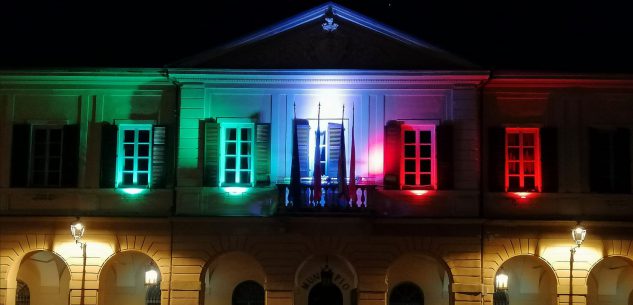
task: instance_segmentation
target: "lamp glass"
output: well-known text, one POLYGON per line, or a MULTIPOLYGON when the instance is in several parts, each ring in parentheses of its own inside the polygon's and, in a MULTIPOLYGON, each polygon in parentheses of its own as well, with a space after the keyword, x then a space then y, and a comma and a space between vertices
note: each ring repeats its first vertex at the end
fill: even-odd
POLYGON ((85 226, 78 220, 77 220, 70 225, 70 228, 71 234, 75 240, 78 240, 82 238, 84 234, 85 230, 85 226))
POLYGON ((497 291, 506 291, 508 288, 508 275, 501 269, 497 274, 495 278, 495 287, 497 291))
POLYGON ((158 284, 158 273, 151 265, 145 273, 145 285, 154 285, 158 284))
POLYGON ((572 230, 572 237, 578 246, 580 246, 584 240, 586 236, 586 228, 585 230, 582 226, 578 226, 572 230))

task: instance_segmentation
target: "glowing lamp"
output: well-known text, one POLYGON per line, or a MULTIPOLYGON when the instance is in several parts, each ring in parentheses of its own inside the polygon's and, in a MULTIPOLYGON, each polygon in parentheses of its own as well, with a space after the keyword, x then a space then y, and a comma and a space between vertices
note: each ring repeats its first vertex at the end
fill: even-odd
POLYGON ((415 195, 417 196, 421 196, 427 194, 428 192, 428 190, 411 190, 410 192, 415 195))
POLYGON ((246 192, 248 188, 244 187, 225 187, 224 190, 226 192, 230 195, 235 196, 241 195, 246 192))
POLYGON ((70 226, 71 235, 72 235, 76 242, 76 243, 80 243, 80 240, 83 236, 85 231, 85 227, 80 221, 78 217, 77 220, 73 222, 70 226))
POLYGON ((508 276, 504 271, 502 267, 498 272, 495 278, 495 287, 496 291, 507 291, 508 289, 508 276))
POLYGON ((145 285, 154 285, 158 284, 158 272, 154 267, 152 263, 150 263, 145 273, 145 285))
POLYGON ((572 237, 573 239, 576 243, 579 248, 581 244, 582 244, 586 236, 586 229, 579 225, 580 226, 578 226, 572 230, 572 237))
POLYGON ((514 194, 518 197, 522 199, 525 199, 532 193, 528 192, 515 192, 514 194))
POLYGON ((123 188, 122 191, 127 194, 132 195, 136 195, 141 193, 145 191, 147 189, 139 188, 123 188))

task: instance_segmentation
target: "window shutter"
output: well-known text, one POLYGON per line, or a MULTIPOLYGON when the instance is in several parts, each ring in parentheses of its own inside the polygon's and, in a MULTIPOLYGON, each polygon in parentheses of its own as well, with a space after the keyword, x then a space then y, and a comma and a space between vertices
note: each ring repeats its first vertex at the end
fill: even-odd
POLYGON ((309 177, 309 135, 310 127, 308 121, 303 119, 295 119, 297 123, 296 125, 297 131, 298 146, 300 169, 300 177, 309 177))
POLYGON ((328 145, 327 166, 326 170, 327 176, 332 178, 337 177, 338 173, 338 164, 340 152, 341 140, 342 125, 335 123, 328 123, 328 145))
POLYGON ((63 126, 63 141, 62 164, 62 176, 61 187, 76 187, 78 182, 79 160, 79 136, 80 128, 78 124, 72 124, 63 126))
POLYGON ((166 185, 167 159, 167 126, 163 125, 157 125, 153 127, 152 133, 153 137, 152 142, 152 153, 151 182, 151 188, 164 188, 166 185))
POLYGON ((611 189, 611 181, 610 168, 612 163, 611 158, 610 136, 608 132, 594 128, 590 128, 588 133, 589 135, 589 156, 590 190, 593 192, 609 192, 611 189))
POLYGON ((204 166, 203 181, 205 186, 215 187, 219 186, 219 163, 220 141, 219 137, 220 131, 220 125, 217 123, 208 121, 210 122, 205 122, 205 139, 204 166))
POLYGON ((401 172, 400 165, 403 146, 402 139, 401 129, 402 122, 396 121, 389 121, 385 127, 384 154, 384 189, 400 189, 400 178, 401 172))
POLYGON ((101 158, 100 187, 103 188, 115 188, 116 171, 117 145, 117 133, 118 129, 116 125, 112 125, 107 123, 103 123, 101 135, 101 158))
POLYGON ((542 187, 541 192, 558 192, 558 150, 557 129, 553 127, 545 127, 540 129, 540 139, 541 171, 542 187))
POLYGON ((488 131, 488 144, 489 148, 488 163, 488 187, 490 192, 501 192, 505 191, 505 129, 501 127, 490 127, 488 131))
POLYGON ((271 158, 270 153, 270 124, 256 124, 256 140, 255 147, 256 145, 255 158, 255 180, 257 186, 268 186, 270 183, 270 168, 271 164, 270 162, 271 158))
POLYGON ((630 159, 631 154, 630 147, 630 130, 626 128, 619 128, 615 131, 614 142, 614 166, 613 164, 614 172, 614 191, 620 193, 631 193, 631 179, 630 172, 631 168, 630 159))
POLYGON ((443 124, 436 127, 437 158, 437 177, 438 189, 449 189, 453 188, 453 166, 452 168, 453 160, 453 125, 443 124))
POLYGON ((28 183, 29 162, 30 156, 30 148, 31 124, 15 124, 13 127, 12 152, 11 165, 11 187, 26 187, 28 183))

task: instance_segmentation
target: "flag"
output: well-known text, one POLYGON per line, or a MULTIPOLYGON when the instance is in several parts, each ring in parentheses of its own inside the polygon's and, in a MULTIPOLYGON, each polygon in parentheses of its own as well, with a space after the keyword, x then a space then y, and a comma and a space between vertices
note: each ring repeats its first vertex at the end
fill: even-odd
POLYGON ((320 104, 319 102, 318 118, 316 134, 314 160, 313 180, 314 192, 314 202, 318 204, 321 200, 321 178, 322 174, 321 172, 320 139, 321 132, 320 131, 320 104))
POLYGON ((355 113, 353 107, 353 113, 351 134, 351 145, 350 168, 350 176, 349 191, 350 197, 353 207, 355 207, 357 200, 356 188, 355 181, 355 142, 354 127, 355 121, 354 117, 355 113))
POLYGON ((342 205, 347 206, 349 199, 349 191, 346 182, 346 164, 345 151, 344 124, 343 120, 344 114, 344 105, 343 107, 343 116, 341 119, 341 125, 340 146, 338 164, 338 170, 337 175, 338 185, 337 192, 339 200, 342 205))
POLYGON ((297 128, 297 122, 296 117, 293 121, 293 133, 292 152, 291 175, 291 179, 289 187, 290 197, 292 199, 293 207, 298 207, 302 206, 302 194, 300 178, 300 173, 299 150, 297 128))

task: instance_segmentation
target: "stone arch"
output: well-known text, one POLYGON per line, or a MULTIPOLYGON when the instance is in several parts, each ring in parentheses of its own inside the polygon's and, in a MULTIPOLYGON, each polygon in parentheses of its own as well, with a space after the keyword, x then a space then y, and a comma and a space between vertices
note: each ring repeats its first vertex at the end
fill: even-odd
POLYGON ((512 305, 528 305, 535 304, 550 305, 557 304, 557 289, 559 280, 553 268, 549 262, 539 256, 531 255, 516 255, 507 259, 497 268, 495 268, 490 281, 494 283, 494 279, 501 267, 508 276, 508 288, 507 295, 512 305))
POLYGON ((219 255, 205 265, 200 276, 200 281, 203 286, 200 292, 200 304, 206 304, 231 305, 233 292, 237 285, 245 281, 254 281, 266 289, 267 277, 264 269, 259 261, 251 255, 242 251, 231 251, 219 255))
POLYGON ((19 279, 29 286, 31 303, 37 304, 43 302, 39 300, 45 298, 47 303, 52 305, 59 304, 67 304, 72 276, 68 262, 64 257, 55 251, 49 249, 39 248, 33 248, 25 251, 16 257, 9 269, 7 275, 7 289, 5 305, 15 305, 17 282, 19 279), (47 291, 42 287, 58 287, 57 292, 51 292, 47 291), (40 285, 35 285, 36 280, 40 285), (53 276, 57 273, 57 277, 53 276))
POLYGON ((99 290, 98 299, 98 303, 102 305, 141 304, 145 304, 145 299, 147 295, 147 288, 144 283, 145 272, 151 263, 159 270, 159 283, 163 283, 167 280, 165 266, 161 266, 154 258, 145 253, 133 249, 114 253, 107 258, 101 267, 98 274, 98 283, 99 290))
POLYGON ((587 305, 612 304, 633 304, 633 261, 630 257, 621 255, 611 255, 603 258, 597 261, 591 268, 586 279, 587 289, 587 305))
POLYGON ((356 268, 344 257, 339 255, 322 253, 312 255, 303 261, 297 268, 294 279, 295 284, 294 297, 294 305, 308 305, 308 299, 311 289, 320 283, 323 272, 332 272, 332 283, 340 289, 343 296, 343 305, 351 305, 356 297, 358 285, 358 278, 356 268))
POLYGON ((452 289, 453 278, 450 267, 444 261, 434 256, 424 253, 412 252, 403 254, 392 261, 387 270, 385 278, 385 282, 388 288, 387 295, 387 300, 396 286, 405 283, 412 283, 419 287, 422 291, 425 304, 444 304, 448 305, 453 303, 452 289))

